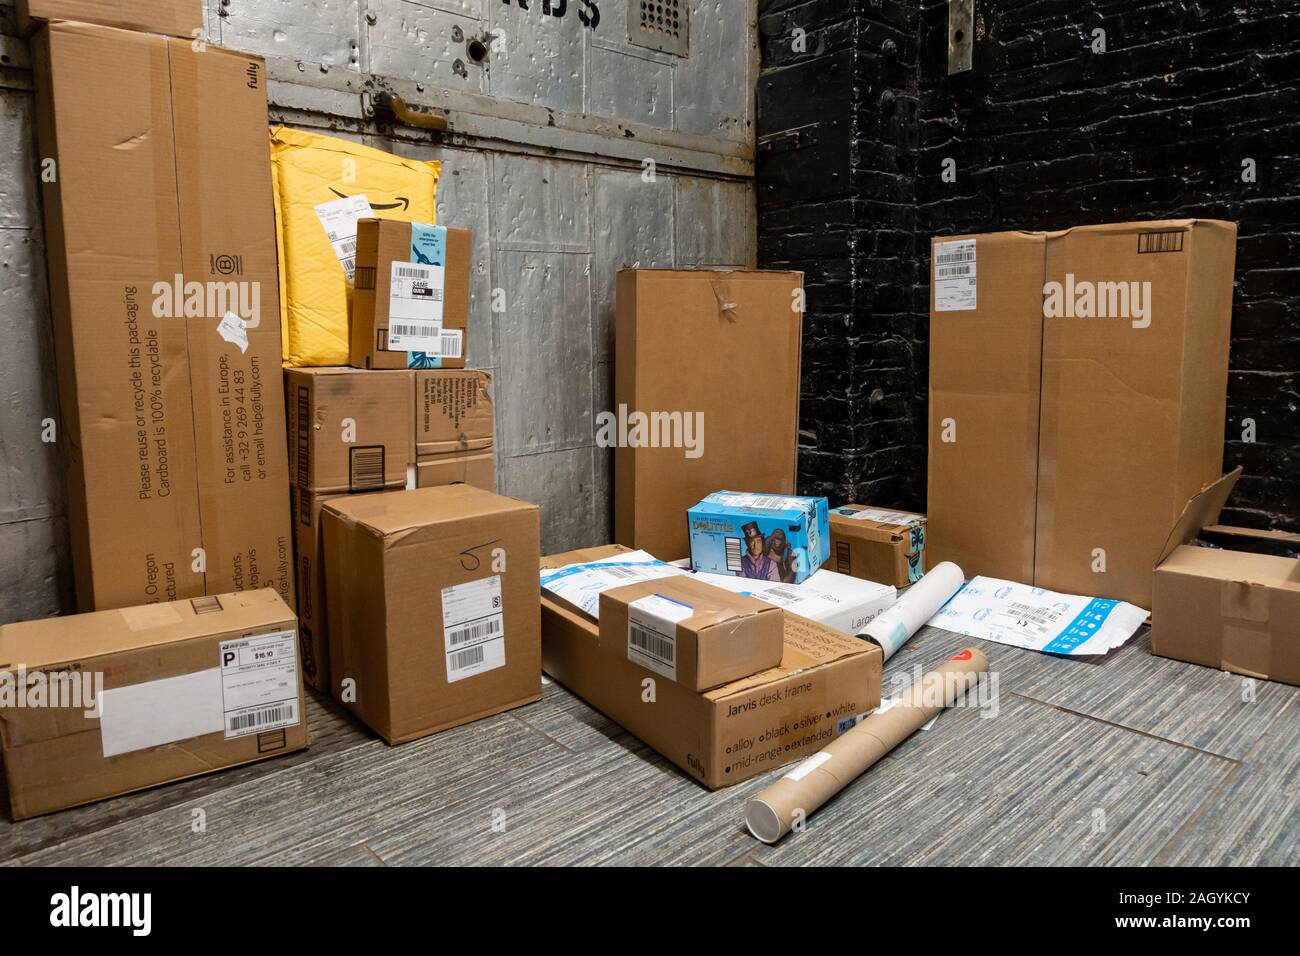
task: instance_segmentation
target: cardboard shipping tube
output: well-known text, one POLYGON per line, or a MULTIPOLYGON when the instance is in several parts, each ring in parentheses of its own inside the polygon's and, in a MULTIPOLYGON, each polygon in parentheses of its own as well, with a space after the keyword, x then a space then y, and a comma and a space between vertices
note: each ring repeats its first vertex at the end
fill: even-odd
POLYGON ((914 732, 965 693, 989 667, 985 655, 974 648, 966 648, 939 667, 925 674, 920 681, 907 689, 893 708, 874 714, 811 757, 805 759, 775 783, 766 788, 748 802, 745 813, 746 825, 755 838, 773 844, 793 828, 797 815, 810 815, 914 732))
POLYGON ((938 611, 964 585, 963 571, 954 563, 945 561, 940 563, 926 573, 891 606, 871 621, 856 635, 881 647, 886 661, 938 611))

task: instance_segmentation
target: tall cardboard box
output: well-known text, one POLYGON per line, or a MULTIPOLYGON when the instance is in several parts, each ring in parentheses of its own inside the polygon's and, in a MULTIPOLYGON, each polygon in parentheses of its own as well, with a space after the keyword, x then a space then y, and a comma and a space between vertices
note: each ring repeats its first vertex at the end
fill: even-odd
POLYGON ((350 365, 365 369, 464 368, 469 307, 472 240, 468 230, 383 219, 363 219, 358 222, 355 289, 350 331, 350 365))
POLYGON ((686 510, 718 489, 738 488, 759 493, 791 495, 795 490, 802 325, 800 272, 644 270, 631 268, 618 273, 616 310, 615 421, 608 437, 615 445, 615 540, 669 561, 688 553, 686 510))
MULTIPOLYGON (((1241 472, 1240 467, 1194 496, 1171 531, 1154 574, 1152 650, 1155 654, 1257 678, 1300 685, 1300 559, 1218 546, 1196 546, 1206 527, 1215 526, 1217 538, 1232 530, 1214 524, 1241 472)), ((1276 536, 1246 534, 1239 535, 1242 546, 1280 544, 1276 536)), ((1292 548, 1300 543, 1298 539, 1289 542, 1292 548)))
POLYGON ((1067 592, 1103 596, 1150 608, 1152 570, 1171 525, 1189 498, 1221 474, 1236 227, 1210 219, 1084 226, 1051 233, 1008 233, 935 239, 932 250, 929 502, 929 561, 955 560, 967 575, 985 574, 1067 592))
POLYGON ((204 37, 203 10, 201 0, 17 0, 18 27, 21 33, 28 34, 40 28, 45 21, 56 20, 78 21, 137 31, 162 34, 192 39, 204 37))
POLYGON ((465 484, 434 488, 348 496, 327 503, 322 511, 332 690, 345 706, 391 744, 408 741, 540 699, 539 578, 539 513, 538 506, 498 496, 465 484))
POLYGON ((52 22, 32 42, 37 92, 38 136, 43 156, 55 158, 58 175, 42 182, 61 407, 77 600, 82 609, 118 607, 271 586, 292 603, 292 567, 278 313, 276 254, 266 133, 265 65, 261 59, 216 48, 194 51, 189 41, 78 23, 52 22))
POLYGON ((0 679, 10 687, 0 711, 0 736, 13 816, 20 819, 306 748, 308 742, 293 611, 269 588, 5 625, 0 628, 0 679), (42 691, 41 706, 32 706, 38 686, 42 691))
MULTIPOLYGON (((541 594, 543 666, 548 674, 677 765, 686 774, 711 789, 730 786, 817 752, 880 704, 882 657, 880 648, 786 611, 780 665, 701 693, 669 679, 656 679, 644 666, 601 647, 601 629, 596 619, 545 591, 541 594), (646 679, 654 680, 654 702, 645 701, 646 679)), ((543 569, 606 559, 628 549, 611 544, 542 558, 543 569)))

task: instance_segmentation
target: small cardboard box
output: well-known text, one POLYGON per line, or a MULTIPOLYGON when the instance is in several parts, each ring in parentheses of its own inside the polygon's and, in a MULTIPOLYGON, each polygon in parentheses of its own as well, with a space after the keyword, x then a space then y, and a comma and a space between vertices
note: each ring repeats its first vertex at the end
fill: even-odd
POLYGON ((358 222, 355 288, 350 336, 350 364, 363 369, 391 369, 464 368, 470 288, 471 233, 467 230, 384 219, 363 219, 358 222))
POLYGON ((308 744, 294 614, 272 588, 254 590, 0 626, 0 733, 13 817, 21 819, 305 748, 308 744), (43 706, 33 705, 39 689, 43 706))
POLYGON ((789 495, 795 492, 801 364, 803 276, 800 272, 625 269, 618 272, 616 293, 615 396, 611 413, 623 440, 614 441, 615 540, 667 560, 689 553, 684 512, 700 499, 719 488, 748 487, 789 495))
POLYGON ((332 690, 342 703, 390 744, 412 740, 540 699, 539 588, 539 507, 462 484, 442 487, 347 496, 327 503, 322 510, 332 690))
POLYGON ((45 21, 56 20, 76 21, 136 31, 194 39, 204 37, 204 21, 201 0, 17 0, 18 31, 25 35, 32 33, 45 21))
POLYGON ((846 505, 830 510, 829 525, 832 558, 827 566, 837 572, 866 580, 904 587, 918 580, 924 572, 924 554, 926 519, 924 515, 853 504, 846 505))
POLYGON ((1171 533, 1155 570, 1152 613, 1152 650, 1155 654, 1262 679, 1300 685, 1300 559, 1193 545, 1202 529, 1217 522, 1218 516, 1241 472, 1239 467, 1192 498, 1171 533))
MULTIPOLYGON (((702 693, 668 680, 655 679, 645 668, 620 655, 601 652, 597 620, 542 593, 543 666, 547 673, 666 757, 692 777, 713 790, 735 784, 816 752, 880 703, 882 654, 879 648, 793 614, 785 614, 781 665, 702 693), (654 680, 654 701, 647 703, 645 680, 654 680)), ((610 557, 629 550, 616 544, 545 557, 542 567, 555 568, 610 557)))
POLYGON ((690 689, 703 691, 780 665, 783 649, 783 611, 767 602, 718 588, 685 575, 638 583, 603 592, 600 596, 600 650, 625 658, 690 689))
POLYGON ((691 564, 694 570, 786 583, 801 583, 823 566, 830 554, 827 498, 738 493, 721 491, 709 495, 687 511, 691 564))
POLYGON ((376 371, 347 368, 298 368, 285 370, 290 472, 296 485, 310 494, 358 493, 407 486, 408 465, 412 462, 414 433, 411 376, 406 371, 376 371))

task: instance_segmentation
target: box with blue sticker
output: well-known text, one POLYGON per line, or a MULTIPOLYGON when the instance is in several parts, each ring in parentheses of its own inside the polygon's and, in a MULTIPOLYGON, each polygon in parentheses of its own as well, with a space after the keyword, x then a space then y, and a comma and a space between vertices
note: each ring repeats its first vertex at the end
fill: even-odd
POLYGON ((350 364, 355 367, 377 369, 408 369, 465 368, 472 236, 467 230, 384 219, 361 219, 357 227, 356 273, 350 337, 350 364))
POLYGON ((801 583, 821 567, 830 557, 830 545, 827 498, 742 493, 721 491, 707 497, 688 510, 688 529, 692 566, 694 570, 787 583, 801 583))

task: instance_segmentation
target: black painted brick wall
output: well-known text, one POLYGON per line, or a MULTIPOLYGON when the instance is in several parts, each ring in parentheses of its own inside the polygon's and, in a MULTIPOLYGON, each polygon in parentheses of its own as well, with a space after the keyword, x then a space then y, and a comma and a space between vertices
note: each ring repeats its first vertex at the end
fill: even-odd
POLYGON ((973 71, 949 77, 946 64, 947 0, 768 1, 759 3, 763 66, 759 89, 760 144, 759 181, 759 257, 762 265, 801 268, 809 272, 800 479, 803 491, 904 507, 924 507, 929 239, 930 235, 1162 217, 1223 217, 1239 223, 1225 462, 1246 469, 1224 520, 1245 525, 1300 530, 1300 3, 1295 0, 1028 0, 977 0, 973 71), (816 147, 781 148, 779 131, 835 121, 849 126, 847 138, 819 134, 816 147), (807 53, 794 53, 790 39, 795 26, 808 33, 807 53), (940 181, 945 156, 957 161, 957 182, 940 181), (1242 181, 1242 159, 1256 160, 1256 182, 1242 181), (1091 52, 1095 29, 1105 30, 1106 52, 1091 52), (1246 418, 1256 421, 1255 443, 1241 440, 1246 418))

